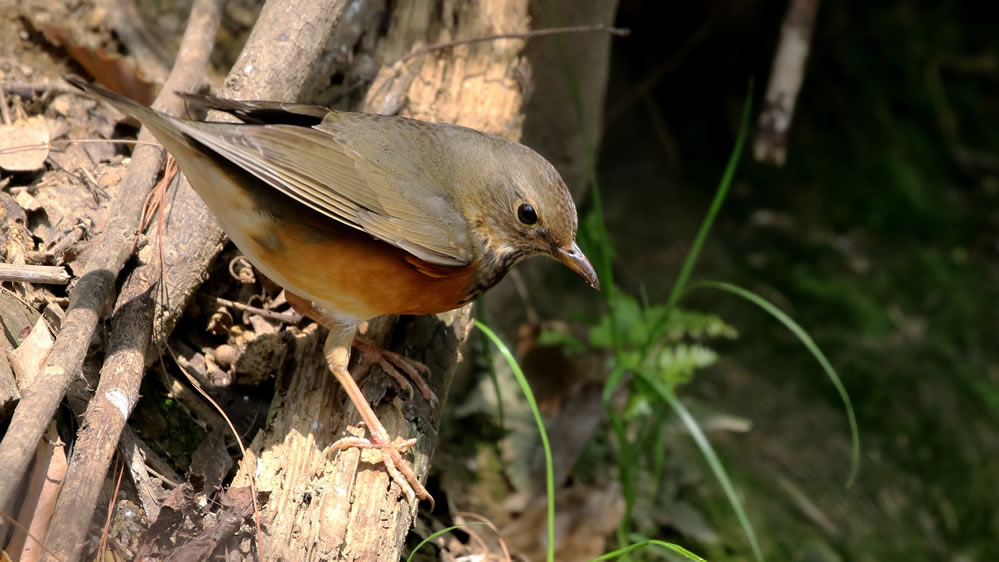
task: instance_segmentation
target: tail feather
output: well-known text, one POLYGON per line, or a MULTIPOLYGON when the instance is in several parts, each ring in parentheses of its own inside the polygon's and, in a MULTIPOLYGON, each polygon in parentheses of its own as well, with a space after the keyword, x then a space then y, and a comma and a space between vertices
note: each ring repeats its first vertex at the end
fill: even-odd
POLYGON ((71 75, 63 75, 63 79, 83 91, 92 96, 107 102, 126 113, 133 116, 141 121, 145 124, 148 118, 158 119, 162 120, 152 109, 128 97, 87 81, 77 76, 71 75))
POLYGON ((106 102, 139 120, 160 142, 170 152, 176 155, 176 149, 179 145, 190 146, 190 140, 181 130, 173 118, 144 105, 128 97, 92 83, 90 83, 79 77, 70 75, 64 75, 63 79, 92 97, 106 102))
POLYGON ((104 101, 139 120, 175 159, 192 187, 218 219, 223 228, 238 245, 251 251, 253 247, 245 232, 252 229, 247 224, 264 231, 257 223, 266 223, 266 218, 258 212, 257 202, 252 195, 262 184, 237 164, 216 152, 193 136, 200 131, 205 135, 222 134, 219 129, 223 127, 235 127, 239 125, 216 123, 204 123, 175 118, 159 112, 125 96, 87 82, 77 77, 65 76, 68 82, 94 98, 104 101))
POLYGON ((309 127, 318 125, 331 110, 322 106, 272 101, 247 101, 231 100, 209 95, 177 92, 177 96, 196 106, 225 112, 239 119, 245 123, 262 125, 271 124, 285 124, 309 127))

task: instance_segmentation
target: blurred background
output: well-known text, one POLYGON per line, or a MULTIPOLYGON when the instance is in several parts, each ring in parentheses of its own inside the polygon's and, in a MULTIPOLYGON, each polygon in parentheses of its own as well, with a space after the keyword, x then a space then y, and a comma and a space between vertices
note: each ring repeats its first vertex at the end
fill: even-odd
MULTIPOLYGON (((862 438, 862 466, 854 487, 843 487, 849 464, 849 434, 841 400, 810 354, 786 329, 753 305, 721 293, 703 293, 683 306, 714 313, 739 331, 739 338, 714 345, 719 360, 677 390, 681 397, 715 415, 730 415, 751 422, 751 430, 708 432, 737 485, 764 552, 779 560, 990 560, 999 556, 997 405, 999 376, 997 281, 999 270, 999 10, 983 2, 824 2, 818 10, 804 79, 787 139, 787 159, 782 167, 754 161, 750 145, 694 277, 734 282, 772 301, 803 325, 835 366, 854 403, 862 438)), ((711 199, 734 143, 749 77, 754 77, 754 121, 758 118, 788 2, 655 3, 621 0, 615 24, 632 29, 631 36, 613 41, 599 172, 618 281, 633 295, 646 294, 649 302, 664 303, 711 199)), ((697 528, 718 541, 703 551, 711 560, 750 559, 749 550, 730 508, 693 448, 678 441, 667 462, 675 472, 667 502, 697 511, 697 528)), ((675 524, 679 536, 696 531, 675 524)))

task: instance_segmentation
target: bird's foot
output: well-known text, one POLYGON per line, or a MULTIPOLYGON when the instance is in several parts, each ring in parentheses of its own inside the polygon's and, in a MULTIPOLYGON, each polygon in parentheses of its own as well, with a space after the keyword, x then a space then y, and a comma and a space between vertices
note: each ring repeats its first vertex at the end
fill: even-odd
POLYGON ((355 379, 359 380, 365 376, 374 365, 378 365, 400 385, 408 393, 410 400, 414 396, 413 383, 417 386, 425 399, 433 404, 439 403, 437 397, 422 375, 430 375, 430 368, 420 362, 391 351, 383 349, 370 340, 359 335, 353 339, 353 347, 363 354, 354 372, 355 379), (409 381, 400 371, 408 375, 409 381))
POLYGON ((378 431, 374 431, 370 438, 352 437, 345 437, 333 443, 331 450, 344 450, 349 448, 378 449, 383 463, 392 480, 398 484, 409 501, 411 505, 415 505, 417 498, 430 501, 432 512, 434 505, 434 499, 427 491, 407 462, 402 458, 401 453, 416 444, 417 438, 403 439, 399 437, 392 441, 380 436, 378 431))

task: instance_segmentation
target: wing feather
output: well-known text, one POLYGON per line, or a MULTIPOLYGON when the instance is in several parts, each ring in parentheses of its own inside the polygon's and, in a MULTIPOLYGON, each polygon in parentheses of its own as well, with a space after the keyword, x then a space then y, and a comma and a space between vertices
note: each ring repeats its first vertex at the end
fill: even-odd
MULTIPOLYGON (((334 137, 330 131, 291 125, 239 125, 175 120, 183 132, 285 194, 316 211, 403 249, 421 259, 434 264, 449 266, 468 265, 473 255, 467 235, 467 226, 454 204, 427 182, 433 181, 420 172, 421 162, 404 162, 410 169, 398 174, 389 173, 334 137)), ((393 154, 396 162, 401 157, 393 154)))

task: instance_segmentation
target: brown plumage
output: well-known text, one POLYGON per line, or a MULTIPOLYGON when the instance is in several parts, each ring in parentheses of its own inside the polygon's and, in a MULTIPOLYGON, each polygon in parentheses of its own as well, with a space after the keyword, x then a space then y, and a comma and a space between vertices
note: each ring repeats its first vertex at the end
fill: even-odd
MULTIPOLYGON (((453 309, 476 298, 498 282, 517 261, 539 254, 556 258, 598 288, 596 273, 576 244, 577 216, 570 192, 549 162, 523 145, 464 127, 423 122, 399 117, 335 111, 316 106, 275 102, 233 101, 206 96, 181 94, 194 104, 231 113, 244 123, 198 122, 167 116, 120 95, 69 76, 71 83, 139 119, 176 159, 183 173, 218 219, 224 231, 259 270, 285 288, 298 308, 332 329, 325 350, 330 367, 361 412, 371 434, 370 445, 382 450, 387 469, 408 493, 430 498, 399 455, 400 445, 393 445, 345 367, 358 322, 378 315, 435 313, 453 309)), ((394 357, 392 363, 413 375, 417 370, 394 357)))

